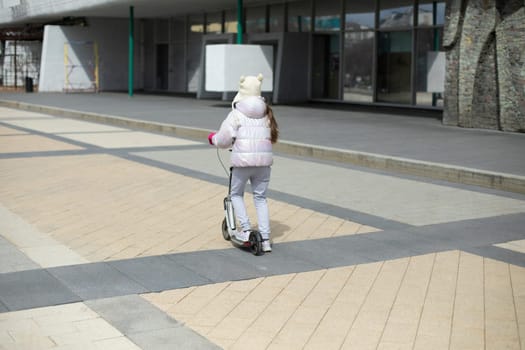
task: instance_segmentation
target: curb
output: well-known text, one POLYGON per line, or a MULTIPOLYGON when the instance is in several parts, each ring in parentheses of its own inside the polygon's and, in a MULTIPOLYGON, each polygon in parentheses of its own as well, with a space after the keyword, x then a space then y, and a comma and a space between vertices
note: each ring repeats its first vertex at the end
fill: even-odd
MULTIPOLYGON (((487 171, 476 169, 390 156, 320 146, 287 141, 279 141, 274 147, 274 151, 288 155, 309 157, 315 159, 332 161, 398 173, 469 185, 484 187, 492 189, 525 194, 525 176, 487 171)), ((32 104, 14 101, 0 100, 0 106, 43 113, 58 116, 96 122, 133 129, 183 137, 205 140, 211 130, 161 123, 138 120, 124 117, 100 114, 32 104)))

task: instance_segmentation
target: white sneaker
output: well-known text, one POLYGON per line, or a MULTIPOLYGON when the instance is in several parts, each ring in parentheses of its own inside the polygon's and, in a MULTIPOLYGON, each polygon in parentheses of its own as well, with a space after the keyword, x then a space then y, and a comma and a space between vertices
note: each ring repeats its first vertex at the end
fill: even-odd
POLYGON ((263 240, 262 243, 262 248, 264 252, 271 252, 272 250, 271 244, 269 240, 263 240))
POLYGON ((234 234, 236 239, 240 241, 246 242, 249 241, 250 233, 252 232, 248 231, 239 231, 235 233, 234 234))

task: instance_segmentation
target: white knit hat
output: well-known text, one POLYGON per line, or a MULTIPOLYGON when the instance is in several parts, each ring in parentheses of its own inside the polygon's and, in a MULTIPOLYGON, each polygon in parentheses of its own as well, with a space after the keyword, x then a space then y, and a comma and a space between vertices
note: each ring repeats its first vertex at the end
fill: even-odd
POLYGON ((240 76, 239 90, 232 102, 232 107, 236 103, 247 97, 252 96, 261 96, 261 90, 263 75, 259 74, 258 76, 240 76))

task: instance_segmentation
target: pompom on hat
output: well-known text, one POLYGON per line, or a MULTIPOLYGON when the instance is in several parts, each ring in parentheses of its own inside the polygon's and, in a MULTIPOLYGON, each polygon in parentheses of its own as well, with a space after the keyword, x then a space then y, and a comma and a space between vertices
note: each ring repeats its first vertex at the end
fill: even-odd
POLYGON ((261 90, 263 75, 259 74, 258 76, 240 76, 239 91, 235 96, 233 100, 232 105, 233 106, 238 102, 248 97, 253 96, 261 96, 261 90))

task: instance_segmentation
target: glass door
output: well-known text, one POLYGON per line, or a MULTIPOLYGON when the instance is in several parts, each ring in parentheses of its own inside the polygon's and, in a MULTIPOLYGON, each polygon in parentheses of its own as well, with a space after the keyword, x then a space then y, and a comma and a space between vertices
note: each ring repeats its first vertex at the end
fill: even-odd
POLYGON ((411 104, 411 76, 412 54, 412 31, 396 31, 394 32, 379 32, 377 75, 377 101, 381 102, 407 104, 411 104))
POLYGON ((162 90, 168 90, 168 66, 169 68, 168 44, 157 44, 157 48, 156 52, 157 56, 156 77, 156 88, 162 90))
POLYGON ((333 99, 340 99, 339 87, 340 65, 340 46, 339 33, 332 33, 330 34, 314 34, 313 39, 312 76, 312 98, 333 99))

